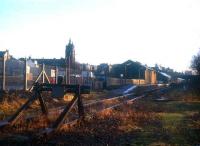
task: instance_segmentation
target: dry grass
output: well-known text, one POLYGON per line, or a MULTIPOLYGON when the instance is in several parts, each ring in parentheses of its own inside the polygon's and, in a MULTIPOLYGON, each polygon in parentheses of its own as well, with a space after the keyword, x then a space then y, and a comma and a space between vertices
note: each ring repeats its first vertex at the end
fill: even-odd
MULTIPOLYGON (((126 105, 114 110, 105 110, 85 119, 83 123, 78 124, 73 127, 65 128, 58 132, 48 137, 40 139, 31 139, 18 143, 26 145, 92 145, 90 146, 96 145, 100 146, 107 145, 111 146, 124 145, 149 145, 153 146, 158 145, 162 146, 167 145, 200 145, 200 100, 199 96, 189 90, 186 91, 182 89, 174 89, 161 96, 167 97, 170 101, 165 101, 159 102, 154 100, 158 95, 153 95, 139 100, 135 102, 131 105, 126 105)), ((33 131, 38 128, 38 124, 40 128, 45 127, 48 121, 44 121, 35 125, 37 127, 32 127, 33 131)), ((23 133, 22 129, 22 135, 29 135, 30 133, 23 133)), ((36 123, 33 121, 29 121, 33 124, 36 123)), ((88 98, 89 100, 93 98, 88 98)), ((0 142, 1 145, 1 139, 0 142)))
POLYGON ((138 101, 133 104, 134 105, 124 106, 119 109, 115 110, 106 110, 95 115, 93 118, 87 119, 83 125, 78 125, 73 128, 67 129, 53 136, 54 142, 59 144, 74 145, 164 145, 196 145, 200 144, 200 112, 200 100, 199 96, 195 94, 191 94, 191 90, 184 91, 181 89, 175 89, 161 96, 167 97, 170 100, 162 102, 155 101, 155 95, 146 98, 138 101))
POLYGON ((6 117, 10 115, 18 109, 25 101, 25 99, 17 98, 16 100, 12 100, 12 101, 5 100, 1 103, 0 104, 0 120, 2 120, 6 118, 6 117))
POLYGON ((124 106, 117 110, 105 110, 93 116, 93 118, 89 118, 85 120, 85 121, 82 125, 78 125, 72 128, 63 130, 59 132, 57 136, 54 135, 52 139, 55 139, 57 143, 61 142, 66 144, 81 145, 81 144, 88 145, 124 145, 128 142, 129 143, 133 140, 136 135, 136 133, 144 131, 144 127, 150 125, 148 124, 152 125, 157 126, 161 124, 159 121, 160 121, 159 116, 158 117, 155 113, 149 112, 138 112, 131 106, 124 106), (119 142, 120 138, 123 141, 119 142), (77 137, 79 137, 78 139, 77 141, 77 137), (128 139, 128 141, 124 140, 128 139))

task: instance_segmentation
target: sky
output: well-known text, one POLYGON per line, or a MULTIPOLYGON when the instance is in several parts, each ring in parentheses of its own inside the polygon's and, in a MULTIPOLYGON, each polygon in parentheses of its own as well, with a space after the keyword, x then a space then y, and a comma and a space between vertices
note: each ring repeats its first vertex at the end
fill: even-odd
POLYGON ((149 66, 154 66, 156 63, 163 66, 172 68, 177 71, 181 71, 188 70, 191 62, 192 56, 198 53, 200 46, 200 0, 0 0, 0 50, 8 49, 11 55, 17 58, 23 57, 42 58, 60 58, 65 56, 65 47, 71 37, 75 47, 77 62, 94 64, 105 63, 114 64, 121 63, 129 59, 134 61, 138 61, 149 66))

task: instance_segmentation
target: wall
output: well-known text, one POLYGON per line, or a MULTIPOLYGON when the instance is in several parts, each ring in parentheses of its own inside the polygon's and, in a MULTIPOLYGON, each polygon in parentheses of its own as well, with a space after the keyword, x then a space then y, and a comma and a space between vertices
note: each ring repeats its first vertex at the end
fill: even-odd
POLYGON ((128 84, 137 84, 135 85, 141 84, 141 85, 145 84, 145 80, 143 79, 126 79, 126 82, 125 79, 115 78, 107 78, 107 86, 114 86, 121 85, 125 85, 125 83, 128 84))
POLYGON ((145 84, 156 84, 157 82, 157 78, 156 71, 154 70, 146 69, 145 72, 145 84))

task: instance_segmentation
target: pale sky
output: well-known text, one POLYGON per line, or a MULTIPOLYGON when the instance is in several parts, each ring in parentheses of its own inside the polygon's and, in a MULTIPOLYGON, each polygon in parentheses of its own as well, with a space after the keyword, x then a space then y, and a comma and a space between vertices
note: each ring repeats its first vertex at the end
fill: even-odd
POLYGON ((121 63, 129 59, 136 61, 152 66, 157 63, 163 66, 172 68, 178 71, 182 71, 189 68, 192 56, 196 54, 200 47, 200 0, 0 0, 0 50, 9 49, 11 55, 17 58, 31 56, 34 58, 57 58, 64 57, 65 47, 70 37, 74 43, 76 51, 76 58, 79 62, 92 64, 107 63, 121 63))

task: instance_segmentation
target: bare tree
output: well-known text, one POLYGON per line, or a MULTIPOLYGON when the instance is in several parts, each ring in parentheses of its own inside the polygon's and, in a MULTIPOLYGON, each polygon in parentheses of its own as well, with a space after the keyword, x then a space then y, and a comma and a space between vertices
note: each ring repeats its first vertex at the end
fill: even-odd
POLYGON ((197 71, 197 72, 200 76, 200 50, 198 54, 193 56, 191 64, 191 68, 197 71))

